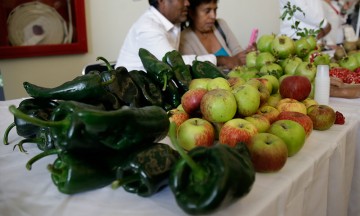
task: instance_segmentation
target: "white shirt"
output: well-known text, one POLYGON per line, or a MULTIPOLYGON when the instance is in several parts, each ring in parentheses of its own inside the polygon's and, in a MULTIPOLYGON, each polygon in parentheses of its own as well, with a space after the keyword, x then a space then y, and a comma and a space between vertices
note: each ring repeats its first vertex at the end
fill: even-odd
MULTIPOLYGON (((280 21, 280 34, 284 34, 292 38, 296 39, 300 38, 296 34, 295 30, 290 27, 295 24, 295 20, 300 22, 299 26, 302 30, 306 29, 310 30, 311 29, 318 30, 320 23, 324 20, 322 28, 326 26, 328 22, 325 18, 321 0, 291 0, 290 2, 292 6, 295 5, 300 8, 305 13, 305 17, 302 12, 296 11, 292 19, 288 20, 286 19, 280 21)), ((289 0, 280 0, 280 14, 283 14, 283 8, 289 0)))
MULTIPOLYGON (((145 70, 138 54, 139 48, 145 48, 160 60, 161 60, 168 51, 178 50, 180 41, 180 36, 181 30, 180 25, 175 25, 168 20, 154 7, 151 6, 134 24, 129 31, 121 49, 115 67, 124 66, 128 71, 135 70, 145 70)), ((199 56, 197 59, 201 61, 209 60, 216 65, 216 57, 211 54, 209 55, 199 56)), ((192 65, 192 61, 195 60, 196 55, 184 55, 183 59, 186 64, 192 65)))

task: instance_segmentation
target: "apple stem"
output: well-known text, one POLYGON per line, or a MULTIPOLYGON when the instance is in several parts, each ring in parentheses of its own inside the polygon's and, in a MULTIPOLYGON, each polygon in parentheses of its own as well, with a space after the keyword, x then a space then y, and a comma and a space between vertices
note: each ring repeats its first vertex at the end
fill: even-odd
POLYGON ((182 158, 188 165, 192 170, 194 174, 195 179, 199 181, 203 181, 206 177, 206 171, 193 160, 185 151, 179 144, 177 139, 176 130, 176 125, 174 122, 170 122, 169 133, 168 135, 172 144, 174 147, 178 152, 182 158))

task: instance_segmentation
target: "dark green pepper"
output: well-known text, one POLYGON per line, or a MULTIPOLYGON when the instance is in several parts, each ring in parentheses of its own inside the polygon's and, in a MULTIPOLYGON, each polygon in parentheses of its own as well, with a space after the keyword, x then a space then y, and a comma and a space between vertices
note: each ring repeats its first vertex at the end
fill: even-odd
POLYGON ((26 91, 31 97, 39 99, 64 100, 70 100, 82 102, 91 104, 95 104, 104 103, 109 107, 115 109, 119 108, 119 103, 117 99, 114 95, 107 91, 105 87, 113 82, 115 78, 112 79, 105 82, 102 81, 102 76, 98 73, 90 73, 83 75, 79 76, 56 87, 50 88, 41 87, 24 81, 23 85, 26 91))
POLYGON ((163 105, 163 99, 161 90, 155 82, 151 79, 148 76, 144 71, 138 70, 131 70, 133 71, 128 72, 132 79, 140 90, 141 90, 144 100, 143 104, 146 106, 147 105, 153 105, 162 107, 163 105))
POLYGON ((189 90, 189 86, 192 79, 191 73, 189 68, 185 63, 179 51, 175 50, 166 53, 163 58, 163 61, 167 63, 171 66, 173 70, 176 83, 182 90, 182 92, 185 92, 189 90))
MULTIPOLYGON (((23 99, 19 104, 18 109, 24 113, 30 116, 45 120, 49 119, 52 112, 58 104, 57 102, 50 100, 43 100, 31 98, 23 99)), ((4 145, 9 145, 8 136, 12 128, 16 128, 17 134, 22 137, 29 139, 36 137, 39 133, 40 127, 15 116, 14 117, 14 122, 9 125, 4 134, 3 141, 4 145)))
POLYGON ((77 115, 78 110, 102 109, 102 108, 78 102, 72 101, 61 101, 52 113, 49 120, 44 120, 34 117, 28 115, 24 113, 19 110, 14 106, 9 107, 10 112, 12 112, 15 117, 20 118, 32 124, 37 125, 41 127, 46 127, 50 128, 50 134, 53 140, 55 140, 55 148, 63 150, 90 149, 99 149, 106 148, 95 139, 87 135, 84 124, 77 115))
POLYGON ((117 180, 112 183, 112 187, 115 189, 121 186, 128 192, 136 194, 143 197, 148 197, 158 192, 168 185, 169 174, 172 167, 179 158, 179 154, 167 144, 157 143, 153 143, 151 144, 147 144, 143 149, 134 151, 132 155, 129 156, 129 158, 122 166, 118 167, 116 174, 117 180))
POLYGON ((227 78, 227 76, 215 65, 211 62, 209 61, 205 61, 193 60, 191 71, 193 79, 200 78, 215 78, 220 77, 227 78))
POLYGON ((96 61, 97 60, 101 60, 105 63, 107 67, 107 71, 102 71, 100 74, 104 83, 114 80, 109 84, 104 87, 110 92, 117 96, 120 100, 120 101, 124 102, 124 105, 136 107, 140 107, 140 97, 141 95, 137 86, 134 82, 129 74, 127 69, 124 67, 117 67, 115 70, 108 61, 108 60, 103 57, 97 57, 96 61))
POLYGON ((165 91, 167 86, 168 81, 172 79, 174 74, 172 69, 171 66, 164 62, 158 59, 151 53, 147 50, 143 48, 139 48, 139 56, 144 67, 146 71, 149 75, 158 85, 162 86, 162 90, 165 91))
POLYGON ((169 109, 177 108, 181 103, 181 95, 177 86, 176 85, 174 80, 169 80, 168 84, 167 82, 167 87, 164 93, 164 100, 166 104, 171 105, 167 107, 165 105, 164 108, 167 111, 169 111, 169 109))
POLYGON ((252 163, 248 149, 244 143, 239 143, 236 148, 223 144, 216 144, 210 147, 198 147, 191 149, 187 155, 177 142, 176 133, 176 124, 171 122, 169 134, 171 141, 182 156, 175 166, 170 175, 169 184, 170 188, 174 195, 178 206, 187 213, 195 215, 212 213, 235 202, 242 197, 249 193, 255 180, 255 170, 252 163))
POLYGON ((110 184, 116 178, 113 170, 109 169, 106 163, 106 155, 102 154, 102 152, 96 153, 92 152, 90 153, 68 152, 57 149, 52 149, 54 150, 45 151, 35 156, 28 161, 26 165, 27 170, 31 170, 32 164, 36 161, 43 157, 56 154, 58 156, 53 163, 48 165, 48 169, 51 174, 51 179, 60 192, 67 194, 74 194, 101 188, 110 184))
POLYGON ((23 146, 25 142, 26 143, 36 143, 39 150, 45 151, 56 148, 55 147, 55 141, 52 137, 50 132, 50 128, 46 127, 40 127, 40 128, 36 136, 37 137, 27 138, 22 140, 14 146, 14 150, 18 146, 21 152, 26 152, 26 151, 23 146))
POLYGON ((169 120, 166 111, 157 106, 149 106, 138 108, 132 108, 125 106, 119 110, 111 111, 81 110, 77 112, 77 116, 84 125, 86 133, 88 136, 98 140, 106 146, 117 150, 134 149, 145 142, 156 142, 161 140, 166 137, 169 125, 169 120))

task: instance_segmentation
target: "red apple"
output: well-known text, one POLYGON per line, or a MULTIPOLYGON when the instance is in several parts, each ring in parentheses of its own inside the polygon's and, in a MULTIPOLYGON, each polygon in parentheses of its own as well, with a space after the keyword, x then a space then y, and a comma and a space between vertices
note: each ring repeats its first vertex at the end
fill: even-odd
POLYGON ((190 118, 182 123, 179 127, 177 131, 177 138, 180 146, 186 150, 188 151, 197 146, 211 146, 214 144, 215 136, 215 131, 211 123, 203 119, 199 118, 190 118))
POLYGON ((185 121, 190 118, 188 113, 187 113, 182 109, 176 108, 168 111, 169 121, 171 122, 175 122, 177 128, 185 121))
POLYGON ((311 91, 312 86, 310 81, 307 77, 299 75, 294 75, 286 77, 285 77, 280 84, 280 86, 279 91, 283 99, 284 98, 291 98, 300 101, 305 100, 309 95, 311 91))
POLYGON ((311 105, 307 110, 307 114, 311 119, 313 123, 313 129, 318 130, 326 130, 330 128, 335 122, 336 118, 336 113, 330 106, 326 105, 311 105))
POLYGON ((280 170, 285 164, 287 160, 288 156, 288 152, 287 147, 283 140, 277 136, 269 133, 258 133, 253 136, 248 146, 251 157, 252 162, 256 171, 259 172, 275 172, 280 170))
POLYGON ((200 112, 200 105, 202 97, 204 96, 207 91, 207 89, 199 88, 195 88, 187 91, 182 95, 181 100, 181 104, 185 112, 189 114, 190 115, 200 112))
POLYGON ((274 134, 275 135, 281 138, 285 143, 287 147, 288 151, 288 155, 289 157, 294 155, 298 152, 300 151, 304 144, 306 139, 306 134, 305 130, 302 126, 302 125, 295 121, 291 120, 276 120, 270 127, 268 131, 268 133, 274 134))
POLYGON ((307 110, 306 105, 300 102, 295 99, 289 98, 285 98, 281 100, 278 103, 276 108, 280 111, 278 112, 287 111, 292 111, 299 112, 305 114, 307 114, 307 110))
POLYGON ((280 112, 277 119, 280 120, 286 119, 295 121, 302 125, 305 130, 306 134, 306 137, 308 137, 311 133, 313 129, 313 123, 311 119, 308 115, 302 113, 290 111, 282 111, 284 112, 280 112))
POLYGON ((260 114, 264 116, 269 120, 270 124, 274 122, 275 121, 276 121, 278 114, 279 116, 280 111, 276 108, 272 106, 268 105, 264 105, 258 108, 260 109, 257 110, 257 114, 260 114))
POLYGON ((220 143, 229 145, 230 146, 234 147, 238 142, 242 142, 249 143, 251 138, 253 135, 258 133, 258 131, 256 127, 250 122, 244 119, 239 118, 235 118, 226 122, 221 128, 219 135, 219 139, 220 143))
POLYGON ((219 88, 211 90, 204 94, 201 101, 200 108, 203 118, 211 122, 225 122, 233 118, 237 111, 237 103, 235 98, 231 91, 219 88))

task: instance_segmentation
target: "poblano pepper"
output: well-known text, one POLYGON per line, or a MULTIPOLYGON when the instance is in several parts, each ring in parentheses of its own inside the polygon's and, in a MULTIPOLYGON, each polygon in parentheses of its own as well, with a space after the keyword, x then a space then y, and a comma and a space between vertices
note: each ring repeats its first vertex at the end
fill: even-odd
POLYGON ((111 93, 107 91, 105 87, 113 82, 115 78, 113 77, 112 79, 105 82, 102 79, 99 73, 89 73, 84 75, 79 76, 58 86, 51 88, 42 87, 32 84, 28 82, 24 82, 23 85, 26 91, 31 97, 39 99, 64 100, 70 100, 82 102, 92 104, 97 104, 102 103, 111 109, 115 109, 119 108, 119 102, 117 98, 111 93))
POLYGON ((177 86, 176 85, 174 80, 169 80, 168 84, 167 82, 167 87, 165 91, 164 92, 164 100, 165 104, 163 108, 167 111, 168 111, 171 109, 178 107, 181 103, 181 95, 177 86), (166 106, 166 104, 168 105, 170 106, 166 106))
POLYGON ((108 61, 108 60, 100 56, 95 60, 101 60, 105 63, 107 67, 107 71, 102 71, 100 74, 104 83, 114 80, 109 84, 104 87, 110 92, 117 96, 124 104, 124 105, 136 107, 140 107, 140 97, 141 95, 137 86, 129 74, 128 70, 124 67, 117 67, 115 70, 108 61))
POLYGON ((26 138, 22 140, 14 146, 14 150, 18 146, 21 152, 26 152, 26 151, 23 146, 26 143, 33 143, 37 144, 38 149, 44 151, 45 151, 56 148, 55 147, 55 141, 51 135, 50 130, 50 128, 46 127, 40 127, 40 128, 36 136, 31 138, 26 138))
POLYGON ((158 192, 168 185, 168 180, 170 171, 175 163, 179 158, 179 154, 167 144, 157 143, 153 143, 147 144, 142 149, 134 151, 129 157, 124 164, 118 167, 116 174, 117 180, 112 183, 112 187, 115 189, 121 186, 128 192, 136 194, 143 197, 148 197, 158 192))
POLYGON ((60 192, 67 194, 74 194, 101 188, 111 184, 111 183, 115 178, 115 174, 113 170, 111 170, 106 162, 108 156, 102 152, 69 152, 56 149, 45 151, 35 156, 28 161, 26 165, 27 170, 31 170, 33 163, 42 158, 51 155, 57 155, 57 157, 53 163, 48 165, 48 169, 51 174, 51 178, 54 184, 60 192))
POLYGON ((192 64, 191 70, 191 74, 193 78, 193 79, 200 78, 215 78, 220 77, 227 78, 227 77, 216 65, 209 61, 200 61, 196 59, 195 59, 192 64))
POLYGON ((185 63, 179 51, 175 50, 166 53, 163 58, 163 61, 167 63, 172 67, 174 74, 174 81, 175 79, 177 85, 181 88, 183 93, 189 90, 189 86, 192 79, 191 73, 189 68, 185 63))
POLYGON ((54 109, 51 115, 49 120, 44 120, 34 117, 28 115, 24 113, 19 110, 14 106, 9 107, 10 112, 16 117, 35 125, 42 127, 46 127, 50 128, 50 135, 53 140, 55 140, 54 144, 57 149, 66 150, 105 148, 95 139, 89 137, 86 132, 84 124, 77 115, 78 110, 102 109, 102 107, 93 106, 91 105, 73 101, 60 101, 58 106, 54 109))
POLYGON ((129 74, 132 79, 141 91, 143 96, 143 103, 145 106, 150 105, 154 105, 162 107, 163 105, 163 98, 161 90, 158 86, 152 79, 148 77, 147 73, 141 70, 133 70, 129 72, 129 74))
POLYGON ((158 142, 167 136, 169 125, 169 120, 166 111, 157 106, 149 106, 138 108, 132 108, 125 106, 118 110, 110 111, 83 110, 77 111, 77 116, 84 125, 84 129, 88 135, 88 136, 98 140, 106 146, 117 150, 134 149, 146 142, 158 142))
MULTIPOLYGON (((58 103, 52 100, 43 100, 31 98, 28 98, 21 101, 18 106, 19 110, 26 114, 40 119, 47 120, 49 119, 52 112, 58 104, 58 103)), ((36 125, 30 123, 14 116, 14 122, 8 126, 4 134, 3 141, 5 145, 9 144, 8 140, 8 136, 12 128, 16 128, 16 131, 19 136, 26 138, 30 138, 34 137, 39 133, 40 127, 36 125)))
POLYGON ((142 63, 146 71, 152 79, 158 83, 158 85, 162 86, 162 90, 165 91, 167 86, 168 81, 172 79, 174 74, 172 68, 166 63, 156 58, 152 53, 147 50, 143 48, 140 48, 138 53, 142 63))
POLYGON ((244 143, 239 143, 236 148, 223 144, 216 144, 210 147, 198 147, 191 149, 187 155, 177 142, 176 133, 176 124, 171 122, 169 134, 171 141, 183 158, 179 160, 170 174, 169 185, 179 207, 187 213, 195 215, 212 213, 235 202, 249 192, 255 180, 255 171, 251 161, 249 152, 244 143))

